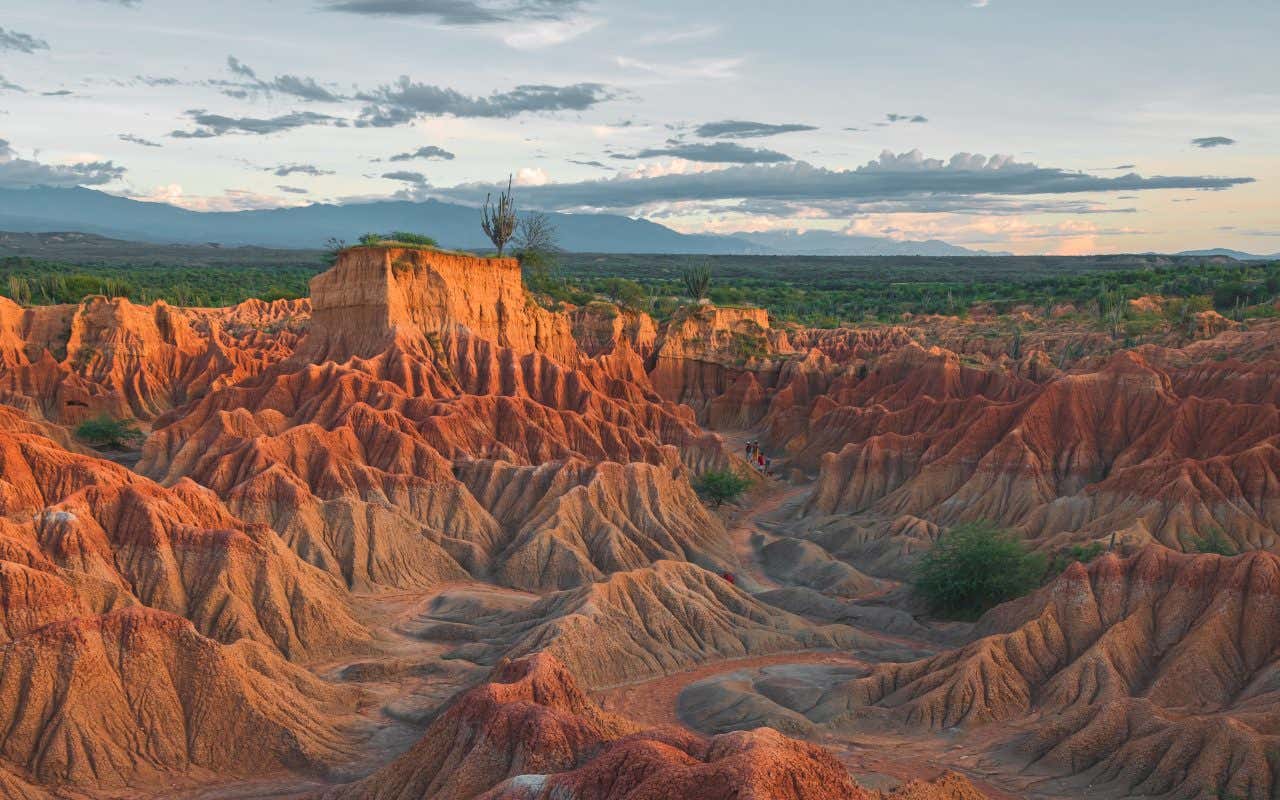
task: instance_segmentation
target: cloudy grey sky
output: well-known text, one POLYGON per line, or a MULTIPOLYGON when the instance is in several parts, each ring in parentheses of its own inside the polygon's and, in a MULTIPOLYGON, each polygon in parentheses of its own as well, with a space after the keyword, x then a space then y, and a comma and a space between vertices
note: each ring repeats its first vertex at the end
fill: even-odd
POLYGON ((603 210, 646 217, 684 231, 823 229, 1032 253, 1169 250, 1222 245, 1269 253, 1280 250, 1280 67, 1280 2, 1169 0, 900 0, 830 0, 705 2, 584 0, 228 0, 202 4, 165 0, 0 0, 0 186, 79 185, 201 209, 234 209, 402 196, 474 202, 496 181, 515 172, 523 205, 566 210, 603 210))

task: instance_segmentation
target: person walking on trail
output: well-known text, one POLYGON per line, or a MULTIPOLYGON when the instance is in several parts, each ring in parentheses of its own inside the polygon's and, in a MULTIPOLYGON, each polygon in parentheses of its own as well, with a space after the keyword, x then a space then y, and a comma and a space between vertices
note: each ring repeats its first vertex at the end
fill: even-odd
POLYGON ((771 476, 772 461, 771 458, 766 457, 764 460, 764 472, 766 476, 771 476))

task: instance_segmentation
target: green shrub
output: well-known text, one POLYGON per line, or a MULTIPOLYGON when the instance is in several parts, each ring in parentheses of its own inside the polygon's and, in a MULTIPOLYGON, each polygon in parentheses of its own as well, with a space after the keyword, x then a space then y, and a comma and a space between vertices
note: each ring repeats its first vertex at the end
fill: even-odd
POLYGON ((726 502, 734 502, 742 496, 750 486, 750 480, 730 468, 720 470, 709 470, 701 474, 694 483, 694 487, 700 496, 710 501, 718 508, 726 502))
POLYGON ((117 449, 124 449, 139 446, 144 438, 143 433, 130 421, 116 419, 104 414, 81 423, 76 429, 76 436, 86 443, 94 447, 117 449))
POLYGON ((1076 544, 1059 551, 1054 557, 1050 570, 1051 574, 1056 575, 1064 571, 1073 563, 1077 562, 1087 564, 1106 552, 1106 547, 1099 542, 1091 542, 1085 545, 1076 544))
POLYGON ((396 231, 389 234, 386 238, 393 242, 424 247, 436 248, 439 246, 437 240, 429 236, 410 232, 396 231))
POLYGON ((974 619, 998 604, 1025 594, 1038 586, 1046 571, 1047 559, 1042 555, 1028 552, 1023 542, 1012 534, 987 521, 959 524, 942 536, 916 566, 914 584, 916 590, 927 602, 933 613, 949 618, 974 619))
POLYGON ((1205 554, 1214 554, 1224 556, 1236 556, 1238 552, 1234 544, 1225 536, 1224 532, 1215 528, 1208 531, 1207 535, 1203 537, 1196 537, 1192 539, 1192 546, 1195 552, 1205 554))

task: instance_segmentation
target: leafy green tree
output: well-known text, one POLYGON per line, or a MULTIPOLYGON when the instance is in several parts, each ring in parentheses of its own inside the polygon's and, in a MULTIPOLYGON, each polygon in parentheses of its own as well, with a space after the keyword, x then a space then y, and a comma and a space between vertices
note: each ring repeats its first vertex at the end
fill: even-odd
POLYGON ((740 498, 751 485, 751 480, 732 469, 706 470, 694 481, 694 487, 700 496, 713 503, 717 508, 728 502, 734 502, 740 498))
POLYGON ((76 436, 86 443, 94 447, 116 449, 126 449, 140 445, 145 435, 130 421, 116 419, 108 415, 104 414, 81 423, 76 429, 76 436))
POLYGON ((644 287, 635 281, 619 277, 613 277, 606 280, 603 285, 603 293, 613 302, 622 307, 632 309, 639 309, 647 297, 644 287))
POLYGON ((373 233, 367 233, 360 236, 358 240, 359 245, 364 246, 376 246, 380 245, 384 242, 384 238, 381 234, 373 233))
POLYGON ((957 525, 940 538, 931 550, 922 557, 915 569, 914 588, 927 602, 932 612, 950 618, 974 619, 999 603, 1024 595, 1038 586, 1046 572, 1047 560, 1043 555, 1029 552, 1024 543, 1013 534, 989 522, 981 521, 957 525))

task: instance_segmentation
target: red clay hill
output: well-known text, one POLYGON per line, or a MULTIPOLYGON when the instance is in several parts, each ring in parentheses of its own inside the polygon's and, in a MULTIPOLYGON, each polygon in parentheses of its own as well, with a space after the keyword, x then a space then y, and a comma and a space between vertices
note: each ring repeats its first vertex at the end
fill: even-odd
POLYGON ((1193 338, 1128 348, 1056 319, 1016 340, 973 336, 972 323, 940 318, 830 331, 775 326, 762 310, 689 306, 663 322, 603 303, 550 311, 523 287, 517 262, 419 249, 356 247, 313 281, 310 300, 198 310, 91 296, 79 305, 25 308, 0 299, 0 797, 233 797, 595 799, 1071 797, 1089 785, 1108 796, 1274 796, 1276 541, 1280 511, 1279 328, 1206 322, 1193 338), (1113 552, 968 626, 926 619, 900 584, 916 558, 955 523, 978 518, 1006 526, 1046 553, 1097 541, 1113 552), (741 445, 756 439, 788 480, 756 478, 741 505, 712 508, 692 488, 706 469, 748 470, 741 445), (147 437, 139 452, 90 449, 75 427, 101 415, 133 421, 147 437), (1211 534, 1247 556, 1184 555, 1211 534), (642 720, 604 709, 643 709, 642 720))

